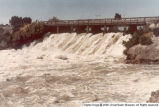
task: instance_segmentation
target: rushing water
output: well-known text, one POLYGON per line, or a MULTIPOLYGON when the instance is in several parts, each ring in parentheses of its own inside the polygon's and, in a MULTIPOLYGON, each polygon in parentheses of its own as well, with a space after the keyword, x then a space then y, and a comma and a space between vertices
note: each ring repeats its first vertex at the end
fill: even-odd
POLYGON ((82 102, 145 102, 149 99, 151 91, 159 90, 159 70, 159 65, 140 65, 124 64, 123 62, 126 57, 123 53, 125 49, 122 43, 123 41, 127 41, 130 39, 130 35, 125 35, 124 37, 122 33, 114 33, 91 35, 93 34, 74 34, 64 33, 62 34, 54 34, 50 36, 45 38, 42 42, 33 42, 29 47, 23 46, 23 48, 18 50, 4 50, 0 51, 0 76, 1 80, 0 85, 0 100, 1 106, 20 107, 26 106, 27 107, 57 107, 61 106, 76 107, 80 107, 82 104, 82 102))

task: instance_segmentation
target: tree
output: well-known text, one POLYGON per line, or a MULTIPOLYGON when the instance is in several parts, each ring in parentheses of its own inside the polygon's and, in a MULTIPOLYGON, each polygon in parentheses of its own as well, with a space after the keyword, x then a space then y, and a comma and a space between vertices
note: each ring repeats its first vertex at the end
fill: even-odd
POLYGON ((12 16, 9 22, 14 28, 21 27, 19 26, 23 25, 23 21, 22 17, 14 16, 12 16))
POLYGON ((121 19, 122 18, 120 14, 118 13, 115 14, 115 19, 121 19))
POLYGON ((32 19, 29 17, 24 17, 23 20, 23 24, 31 24, 32 23, 32 19))
POLYGON ((9 22, 12 26, 14 31, 16 31, 21 27, 22 27, 27 24, 31 24, 32 23, 32 19, 29 17, 24 17, 24 18, 16 16, 12 16, 9 22))
POLYGON ((28 43, 34 40, 36 40, 42 38, 47 31, 45 30, 45 26, 43 22, 37 22, 39 21, 35 22, 34 22, 30 24, 23 26, 22 29, 20 29, 12 34, 11 37, 11 41, 17 44, 14 44, 19 47, 20 46, 21 46, 26 43, 28 43))

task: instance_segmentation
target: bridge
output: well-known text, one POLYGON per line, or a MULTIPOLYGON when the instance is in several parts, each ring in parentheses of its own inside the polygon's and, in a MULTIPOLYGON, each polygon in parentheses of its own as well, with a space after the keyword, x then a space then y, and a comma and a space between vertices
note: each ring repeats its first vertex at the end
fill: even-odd
POLYGON ((112 18, 100 19, 92 19, 74 20, 54 20, 46 21, 44 22, 48 30, 53 32, 54 33, 74 32, 81 33, 87 32, 87 33, 91 32, 91 33, 108 32, 115 32, 119 31, 119 29, 124 32, 131 32, 129 33, 136 31, 138 28, 143 27, 149 23, 158 23, 159 21, 159 17, 132 17, 130 18, 126 18, 116 19, 112 18))

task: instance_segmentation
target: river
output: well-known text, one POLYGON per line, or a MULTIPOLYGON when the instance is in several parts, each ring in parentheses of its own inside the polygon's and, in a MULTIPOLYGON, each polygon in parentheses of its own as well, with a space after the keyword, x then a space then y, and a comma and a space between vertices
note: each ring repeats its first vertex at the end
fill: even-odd
POLYGON ((0 52, 0 80, 1 78, 0 87, 0 103, 2 107, 33 107, 81 107, 83 102, 130 102, 134 103, 141 102, 145 102, 149 99, 151 92, 159 89, 159 70, 159 66, 154 64, 150 65, 146 64, 124 64, 124 60, 126 57, 123 53, 126 48, 122 45, 123 41, 127 41, 131 38, 130 35, 125 35, 125 36, 121 33, 95 34, 97 35, 89 34, 63 33, 61 34, 53 34, 49 37, 45 37, 43 41, 39 42, 39 41, 32 42, 30 46, 25 46, 21 49, 15 50, 14 49, 2 50, 0 52))

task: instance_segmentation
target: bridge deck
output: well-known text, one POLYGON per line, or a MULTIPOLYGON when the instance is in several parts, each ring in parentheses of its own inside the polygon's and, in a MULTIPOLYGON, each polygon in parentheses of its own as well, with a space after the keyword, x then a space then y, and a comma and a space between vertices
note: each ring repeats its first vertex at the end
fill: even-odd
POLYGON ((115 19, 111 18, 107 19, 109 18, 103 19, 91 19, 75 20, 66 20, 50 21, 45 21, 45 24, 51 26, 86 26, 90 25, 91 26, 95 25, 102 26, 112 26, 110 25, 117 26, 136 25, 140 26, 141 25, 145 25, 146 23, 153 22, 159 22, 159 17, 132 17, 134 18, 129 18, 115 19))

